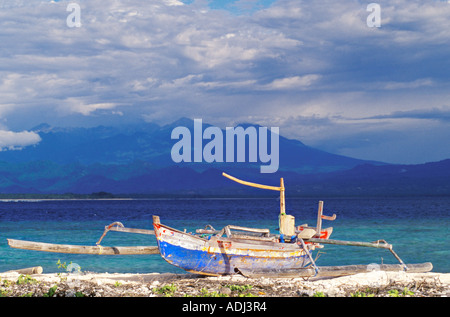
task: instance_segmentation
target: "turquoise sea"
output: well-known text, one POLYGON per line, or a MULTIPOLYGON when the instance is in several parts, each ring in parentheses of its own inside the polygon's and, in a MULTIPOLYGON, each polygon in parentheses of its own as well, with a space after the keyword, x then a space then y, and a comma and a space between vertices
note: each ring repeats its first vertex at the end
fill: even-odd
MULTIPOLYGON (((158 255, 84 255, 53 253, 13 249, 7 245, 7 238, 53 243, 88 245, 94 245, 102 234, 106 225, 116 221, 122 222, 126 227, 152 229, 152 215, 160 215, 161 222, 175 228, 190 232, 209 224, 218 229, 229 224, 262 228, 268 228, 275 234, 278 226, 279 200, 275 198, 165 199, 72 200, 0 200, 0 272, 34 266, 43 266, 44 273, 61 272, 56 261, 78 264, 82 271, 99 272, 138 273, 165 272, 182 273, 186 272, 167 263, 158 255)), ((394 246, 394 251, 407 263, 433 262, 435 272, 450 272, 450 241, 449 237, 450 197, 353 197, 349 198, 323 197, 325 215, 337 214, 336 221, 323 221, 323 227, 333 226, 332 239, 370 242, 383 239, 394 246)), ((398 263, 388 250, 381 249, 326 245, 320 252, 317 264, 322 266, 331 265, 398 263)), ((319 198, 286 198, 286 213, 295 216, 297 226, 304 223, 315 226, 319 198)), ((155 236, 110 231, 102 241, 102 246, 121 246, 156 245, 155 236)))

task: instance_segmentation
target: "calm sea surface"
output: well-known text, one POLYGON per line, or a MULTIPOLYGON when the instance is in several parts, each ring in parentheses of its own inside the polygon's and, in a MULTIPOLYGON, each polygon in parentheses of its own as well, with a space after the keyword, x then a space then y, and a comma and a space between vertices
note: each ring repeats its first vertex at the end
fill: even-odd
MULTIPOLYGON (((57 261, 79 264, 81 271, 130 273, 169 272, 180 273, 184 271, 168 264, 158 255, 126 255, 118 256, 65 254, 13 249, 7 245, 7 238, 53 243, 88 245, 95 245, 102 234, 106 225, 116 221, 122 222, 126 227, 152 229, 152 215, 160 216, 161 222, 177 229, 192 231, 209 224, 218 229, 230 224, 269 229, 277 234, 279 206, 279 200, 275 198, 259 199, 228 199, 154 199, 132 200, 66 200, 0 201, 0 272, 18 268, 42 266, 45 273, 62 272, 56 265, 57 261)), ((334 221, 323 221, 323 227, 333 226, 332 239, 368 242, 383 239, 394 245, 394 251, 407 263, 433 262, 435 272, 450 272, 450 241, 449 237, 450 197, 357 198, 324 198, 324 214, 331 216, 334 212, 338 218, 334 221)), ((334 265, 385 263, 398 263, 388 250, 369 248, 325 245, 316 263, 323 266, 334 265)), ((296 217, 296 225, 305 224, 315 227, 318 199, 308 198, 286 199, 286 212, 296 217)), ((110 231, 102 241, 102 246, 123 246, 156 245, 155 236, 110 231)))

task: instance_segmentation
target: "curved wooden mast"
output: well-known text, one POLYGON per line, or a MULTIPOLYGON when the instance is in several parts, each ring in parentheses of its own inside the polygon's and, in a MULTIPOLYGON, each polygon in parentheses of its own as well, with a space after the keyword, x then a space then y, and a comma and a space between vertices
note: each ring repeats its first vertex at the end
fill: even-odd
POLYGON ((285 212, 285 192, 284 181, 282 177, 280 180, 280 187, 264 185, 250 182, 238 179, 234 177, 223 172, 222 175, 238 183, 248 186, 264 189, 272 190, 276 191, 280 191, 280 214, 284 214, 285 212))

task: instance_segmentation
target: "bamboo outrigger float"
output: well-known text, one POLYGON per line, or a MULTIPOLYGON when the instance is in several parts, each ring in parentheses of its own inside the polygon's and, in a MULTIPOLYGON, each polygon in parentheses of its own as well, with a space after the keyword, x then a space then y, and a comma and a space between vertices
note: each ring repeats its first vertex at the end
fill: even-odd
POLYGON ((105 247, 100 245, 92 246, 73 245, 48 243, 28 241, 11 239, 7 239, 10 247, 14 248, 48 252, 61 253, 80 254, 103 255, 126 255, 149 254, 160 254, 157 246, 127 246, 105 247))
POLYGON ((97 242, 95 246, 85 246, 47 243, 8 239, 8 244, 13 248, 50 252, 86 254, 115 255, 144 254, 159 254, 169 263, 192 273, 215 276, 233 274, 241 274, 248 277, 283 277, 338 276, 349 275, 368 271, 369 265, 356 265, 317 267, 311 252, 317 248, 323 248, 325 244, 381 248, 389 250, 400 263, 389 265, 383 264, 370 267, 383 271, 390 271, 427 272, 432 270, 432 263, 410 264, 406 265, 393 250, 393 246, 385 241, 367 242, 333 240, 329 239, 334 228, 322 228, 322 220, 334 221, 337 215, 329 216, 323 215, 323 201, 319 201, 317 224, 314 228, 303 225, 296 226, 294 217, 285 213, 285 190, 283 178, 280 179, 280 186, 269 186, 241 180, 227 174, 223 173, 225 177, 244 185, 264 189, 280 191, 279 234, 272 234, 269 229, 260 229, 229 225, 220 230, 216 230, 209 225, 203 229, 197 229, 195 233, 187 233, 167 226, 161 223, 159 216, 153 216, 153 224, 154 230, 127 228, 120 222, 115 222, 105 227, 105 231, 97 242), (111 247, 100 246, 101 241, 109 231, 125 232, 150 235, 156 235, 157 246, 111 247))

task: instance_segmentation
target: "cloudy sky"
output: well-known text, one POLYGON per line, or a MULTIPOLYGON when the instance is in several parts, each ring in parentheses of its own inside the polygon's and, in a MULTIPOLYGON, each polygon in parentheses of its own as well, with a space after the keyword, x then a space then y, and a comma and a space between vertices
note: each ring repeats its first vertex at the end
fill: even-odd
POLYGON ((56 126, 90 126, 153 122, 163 125, 182 117, 197 118, 222 128, 244 122, 279 127, 282 135, 300 140, 305 144, 339 154, 394 163, 414 164, 450 158, 450 2, 434 0, 379 0, 381 27, 369 27, 367 21, 372 12, 366 9, 372 1, 350 0, 213 0, 83 0, 61 1, 39 0, 0 0, 0 148, 18 148, 39 142, 39 137, 29 129, 43 122, 56 126), (76 12, 67 8, 72 2, 79 5, 81 27, 70 27, 66 19, 76 12))

